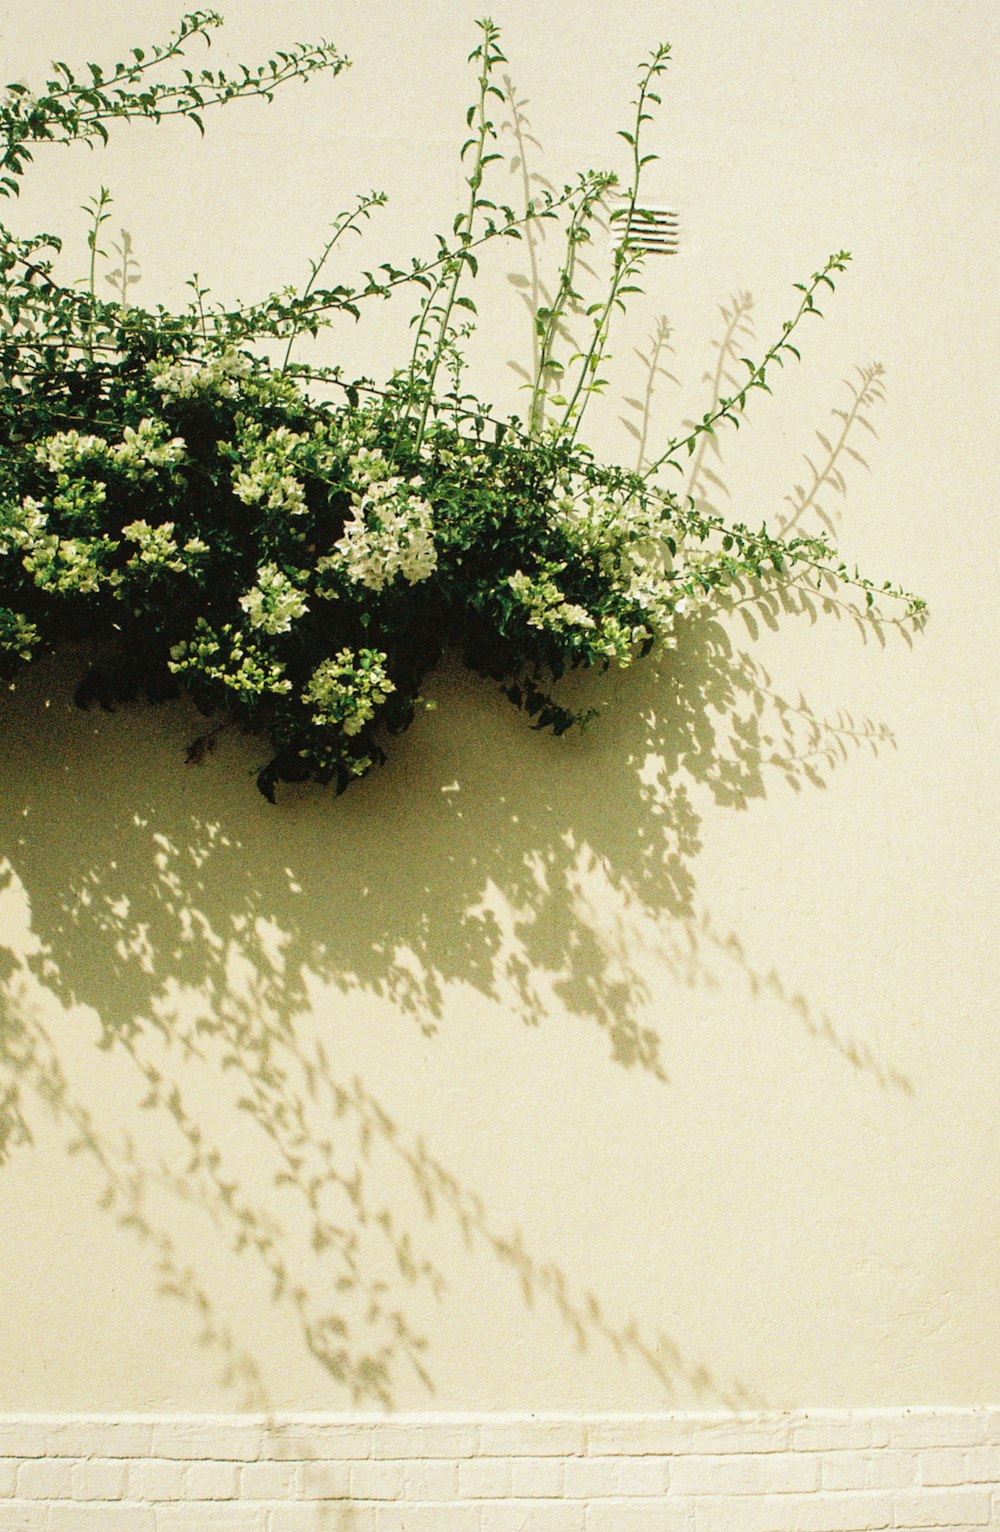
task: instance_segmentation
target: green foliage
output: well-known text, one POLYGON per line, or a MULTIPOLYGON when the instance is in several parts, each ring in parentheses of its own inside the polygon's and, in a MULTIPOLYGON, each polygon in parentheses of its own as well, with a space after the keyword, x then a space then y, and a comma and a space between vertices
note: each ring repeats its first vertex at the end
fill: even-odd
MULTIPOLYGON (((663 478, 725 421, 738 425, 749 396, 798 350, 790 337, 849 259, 841 251, 800 288, 799 308, 739 389, 637 472, 597 461, 577 439, 587 401, 601 390, 610 324, 636 290, 642 254, 629 237, 643 168, 653 157, 640 146, 669 50, 658 47, 640 71, 634 119, 621 135, 631 149, 631 178, 615 216, 625 224, 603 298, 586 309, 589 340, 564 364, 553 355, 567 309, 577 303, 576 255, 616 178, 595 171, 515 212, 484 194, 490 168, 501 158, 491 107, 505 96, 493 80, 502 58, 496 26, 485 20, 473 55, 478 85, 462 150, 468 201, 430 259, 364 272, 359 283, 325 288, 319 280, 337 242, 363 225, 385 198, 373 191, 339 215, 306 284, 236 310, 210 306, 196 277, 188 311, 145 310, 131 301, 137 266, 127 232, 114 247, 119 266, 105 277, 117 301, 103 301, 97 274, 111 198, 104 187, 92 202, 87 283, 67 288, 53 274, 58 238, 0 233, 0 673, 11 678, 29 657, 67 640, 104 640, 109 658, 80 685, 79 702, 188 692, 207 713, 266 732, 273 748, 258 785, 272 799, 278 782, 314 778, 342 788, 383 758, 387 740, 412 722, 423 679, 447 646, 459 649, 469 667, 496 680, 537 727, 561 731, 587 720, 554 700, 551 687, 570 668, 621 665, 673 640, 678 616, 741 582, 801 579, 858 587, 868 605, 892 597, 918 622, 924 605, 888 584, 879 589, 843 564, 824 537, 778 538, 700 511, 663 478), (563 220, 566 252, 551 306, 540 310, 528 424, 499 420, 461 389, 462 350, 476 307, 462 286, 475 278, 483 245, 520 235, 526 221, 563 220), (418 292, 411 359, 380 388, 291 360, 296 341, 404 285, 418 292), (274 340, 285 342, 280 365, 263 355, 274 340)), ((0 190, 15 193, 38 145, 106 139, 114 119, 184 117, 201 129, 204 110, 346 65, 330 44, 300 45, 255 69, 169 73, 190 45, 220 23, 214 12, 193 12, 166 43, 80 80, 61 62, 40 94, 10 85, 0 109, 4 148, 0 190)))

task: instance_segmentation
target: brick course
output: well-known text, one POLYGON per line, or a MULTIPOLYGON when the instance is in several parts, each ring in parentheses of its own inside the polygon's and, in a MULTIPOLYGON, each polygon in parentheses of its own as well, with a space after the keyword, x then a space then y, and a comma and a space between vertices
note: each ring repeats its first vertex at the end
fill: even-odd
POLYGON ((0 1416, 0 1532, 891 1532, 966 1532, 1000 1525, 1000 1410, 988 1409, 813 1411, 781 1414, 558 1417, 554 1415, 284 1417, 240 1416, 114 1417, 0 1416))

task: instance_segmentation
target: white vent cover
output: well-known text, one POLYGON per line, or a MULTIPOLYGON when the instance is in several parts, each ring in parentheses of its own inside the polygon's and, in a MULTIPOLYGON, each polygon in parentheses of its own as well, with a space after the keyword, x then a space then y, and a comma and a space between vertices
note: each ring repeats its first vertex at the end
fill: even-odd
POLYGON ((674 209, 645 206, 634 209, 627 231, 627 207, 620 206, 612 213, 611 235, 613 247, 619 249, 628 233, 629 243, 646 255, 670 255, 677 252, 679 239, 679 217, 674 209))

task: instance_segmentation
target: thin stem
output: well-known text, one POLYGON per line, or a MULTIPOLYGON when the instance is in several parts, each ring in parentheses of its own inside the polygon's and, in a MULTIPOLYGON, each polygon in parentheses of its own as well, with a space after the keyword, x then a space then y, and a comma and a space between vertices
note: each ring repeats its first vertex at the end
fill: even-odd
POLYGON ((650 479, 682 449, 693 453, 699 438, 706 433, 712 433, 717 423, 725 419, 738 426, 738 414, 744 411, 749 393, 756 388, 771 392, 766 380, 766 369, 774 362, 783 367, 782 352, 788 351, 799 360, 799 352, 788 340, 807 313, 821 315, 813 295, 822 284, 834 289, 831 272, 843 272, 850 257, 848 252, 841 252, 829 258, 822 271, 815 273, 809 285, 793 284, 804 294, 795 316, 783 325, 781 338, 767 351, 759 363, 754 364, 747 358, 740 359, 749 370, 748 379, 736 395, 720 400, 717 408, 707 413, 702 420, 687 436, 672 440, 664 451, 647 469, 642 477, 650 479))
MULTIPOLYGON (((531 204, 531 176, 528 170, 526 147, 527 134, 525 130, 528 125, 521 108, 526 102, 518 103, 511 77, 504 75, 503 80, 511 112, 511 127, 517 147, 525 209, 531 204)), ((537 376, 539 368, 539 338, 536 320, 542 293, 537 251, 533 228, 530 222, 526 228, 526 241, 530 271, 530 310, 532 318, 532 376, 537 376)), ((538 141, 532 137, 531 142, 538 147, 538 141)))
POLYGON ((91 362, 94 356, 93 345, 94 319, 97 302, 96 285, 96 263, 98 254, 103 255, 104 251, 99 251, 97 243, 101 226, 111 215, 106 211, 111 201, 110 190, 102 186, 96 199, 86 205, 83 210, 92 213, 93 217, 91 228, 88 235, 89 258, 88 279, 88 292, 90 300, 90 309, 87 325, 87 348, 91 362))
MULTIPOLYGON (((386 297, 399 287, 422 281, 430 274, 448 266, 458 252, 445 246, 434 259, 423 262, 415 261, 408 272, 387 266, 380 268, 388 272, 384 281, 376 281, 370 272, 363 273, 369 278, 366 286, 355 291, 342 290, 322 291, 316 295, 316 301, 298 313, 299 300, 290 303, 284 295, 275 293, 261 303, 245 305, 219 313, 218 320, 232 327, 239 326, 244 335, 266 334, 268 317, 273 325, 290 316, 314 319, 330 313, 351 309, 356 303, 373 296, 386 297)), ((495 238, 518 237, 520 228, 530 221, 555 216, 557 209, 570 201, 578 188, 566 186, 559 196, 546 195, 539 204, 531 203, 524 215, 506 217, 502 223, 490 224, 483 233, 462 247, 461 254, 465 257, 495 238)))
POLYGON ((653 79, 665 70, 670 51, 669 45, 660 45, 654 52, 642 75, 636 105, 636 116, 632 131, 619 130, 619 135, 631 146, 632 178, 623 219, 625 230, 621 243, 615 253, 612 278, 607 298, 603 304, 595 306, 597 317, 590 345, 581 358, 580 372, 560 425, 560 432, 568 432, 568 442, 572 444, 578 431, 586 401, 594 387, 594 376, 604 354, 615 304, 620 306, 626 277, 635 274, 642 265, 643 254, 628 244, 636 209, 642 169, 655 155, 641 156, 640 151, 641 128, 652 116, 645 108, 650 101, 659 104, 660 98, 651 88, 653 79))
POLYGON ((496 44, 499 33, 490 20, 486 19, 479 24, 483 32, 483 42, 473 55, 481 60, 478 101, 467 118, 471 128, 474 115, 478 125, 476 137, 463 145, 462 156, 472 146, 475 152, 472 172, 468 179, 470 194, 467 210, 456 226, 460 247, 455 256, 446 298, 440 314, 437 340, 428 365, 422 406, 416 437, 416 452, 420 450, 425 432, 437 373, 446 343, 451 314, 455 306, 460 278, 467 263, 466 255, 472 236, 475 214, 482 204, 479 194, 485 166, 495 156, 485 154, 487 141, 497 136, 485 110, 489 93, 503 96, 490 82, 491 72, 496 63, 505 61, 496 44))
POLYGON ((536 437, 543 426, 550 371, 562 369, 552 361, 552 352, 567 305, 580 297, 573 286, 577 257, 577 246, 590 238, 586 227, 598 199, 612 182, 612 177, 593 180, 583 191, 579 203, 574 207, 566 238, 566 256, 560 272, 557 292, 550 307, 539 310, 536 322, 536 335, 541 337, 529 418, 530 433, 536 437))
MULTIPOLYGON (((341 236, 351 228, 357 233, 359 220, 368 218, 372 207, 385 205, 386 194, 374 191, 362 197, 357 207, 350 215, 339 214, 334 226, 334 231, 317 262, 311 263, 311 276, 301 296, 302 303, 306 302, 324 265, 341 236)), ((282 373, 287 370, 294 343, 304 326, 300 318, 293 322, 281 369, 282 373)))

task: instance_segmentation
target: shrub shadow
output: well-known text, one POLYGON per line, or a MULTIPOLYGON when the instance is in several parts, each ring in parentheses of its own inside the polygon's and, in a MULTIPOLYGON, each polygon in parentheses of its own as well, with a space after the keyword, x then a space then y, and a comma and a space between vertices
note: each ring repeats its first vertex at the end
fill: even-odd
POLYGON ((613 1064, 667 1084, 666 1046, 629 948, 638 922, 659 963, 681 984, 714 984, 725 967, 833 1051, 832 1059, 900 1090, 909 1084, 771 971, 753 962, 734 933, 719 932, 697 901, 694 871, 705 795, 725 810, 743 809, 775 780, 816 789, 855 750, 891 747, 889 731, 862 719, 819 720, 802 698, 789 704, 717 619, 695 614, 673 652, 630 671, 580 680, 606 706, 587 736, 559 740, 531 733, 491 686, 448 666, 435 680, 438 708, 400 740, 388 766, 337 801, 321 789, 288 789, 274 809, 252 790, 257 744, 231 732, 199 767, 180 764, 197 717, 180 705, 81 716, 70 700, 81 657, 40 668, 6 703, 6 791, 0 813, 8 883, 28 897, 31 941, 1 949, 4 1007, 0 1030, 0 1138, 9 1150, 31 1136, 27 1096, 45 1105, 99 1169, 108 1212, 157 1252, 160 1289, 196 1315, 200 1339, 243 1408, 262 1408, 267 1397, 255 1359, 215 1315, 208 1282, 182 1260, 170 1236, 170 1201, 200 1207, 229 1251, 249 1264, 289 1314, 315 1362, 353 1402, 393 1406, 404 1370, 433 1392, 433 1365, 415 1314, 447 1301, 448 1275, 427 1253, 426 1225, 435 1219, 506 1275, 527 1305, 550 1308, 576 1347, 603 1347, 655 1377, 664 1397, 744 1406, 762 1402, 743 1382, 717 1378, 666 1334, 650 1333, 526 1242, 437 1158, 424 1135, 401 1126, 359 1077, 339 1064, 336 1016, 316 1003, 317 987, 384 1001, 392 1015, 433 1037, 456 984, 540 1027, 556 1005, 581 1023, 580 1048, 603 1044, 613 1064), (128 1137, 76 1100, 53 1030, 32 999, 39 986, 62 1008, 88 1007, 98 1046, 135 1067, 143 1111, 167 1122, 177 1150, 151 1164, 128 1137), (266 1174, 217 1129, 223 1097, 268 1154, 266 1174), (192 1065, 208 1094, 189 1093, 192 1065))

